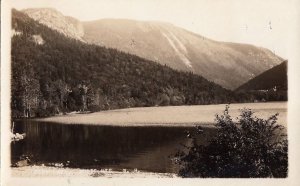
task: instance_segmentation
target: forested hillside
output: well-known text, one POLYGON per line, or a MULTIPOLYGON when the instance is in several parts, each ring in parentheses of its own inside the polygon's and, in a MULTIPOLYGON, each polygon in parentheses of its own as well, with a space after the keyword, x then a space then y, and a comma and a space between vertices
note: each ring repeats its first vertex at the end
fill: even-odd
POLYGON ((120 108, 162 105, 205 104, 225 103, 239 101, 245 99, 224 88, 209 81, 199 75, 195 75, 189 72, 180 72, 159 64, 136 56, 99 46, 84 43, 80 41, 66 37, 62 34, 43 25, 38 23, 19 11, 13 10, 12 15, 12 99, 11 104, 13 117, 40 117, 72 111, 95 111, 120 108))
POLYGON ((246 92, 253 95, 258 99, 268 101, 287 100, 288 88, 287 66, 288 63, 289 62, 285 61, 280 64, 265 72, 255 77, 237 89, 238 92, 246 92))
POLYGON ((285 61, 280 64, 265 72, 252 79, 237 89, 240 90, 267 90, 272 89, 276 87, 277 90, 287 90, 287 61, 285 61))

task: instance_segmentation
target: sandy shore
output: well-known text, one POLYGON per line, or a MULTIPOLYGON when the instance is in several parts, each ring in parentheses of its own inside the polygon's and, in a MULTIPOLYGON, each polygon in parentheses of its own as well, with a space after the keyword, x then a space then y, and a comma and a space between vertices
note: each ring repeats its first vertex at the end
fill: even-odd
MULTIPOLYGON (((225 104, 218 105, 208 105, 186 106, 151 107, 133 108, 113 110, 99 112, 87 114, 76 114, 37 119, 37 121, 52 122, 66 124, 80 124, 103 125, 128 126, 188 126, 201 125, 212 126, 214 122, 216 114, 222 114, 225 108, 225 104)), ((279 113, 278 122, 286 127, 287 121, 287 102, 268 102, 266 103, 254 103, 232 104, 231 103, 229 112, 233 119, 240 115, 240 109, 247 108, 252 109, 255 113, 256 116, 266 119, 270 116, 276 113, 279 113)))
POLYGON ((103 170, 78 169, 70 168, 47 167, 45 166, 26 166, 24 167, 15 167, 11 168, 12 173, 11 171, 13 177, 72 177, 76 178, 81 177, 93 177, 116 178, 173 178, 178 177, 174 174, 168 173, 158 173, 135 171, 129 171, 125 170, 121 171, 103 170))

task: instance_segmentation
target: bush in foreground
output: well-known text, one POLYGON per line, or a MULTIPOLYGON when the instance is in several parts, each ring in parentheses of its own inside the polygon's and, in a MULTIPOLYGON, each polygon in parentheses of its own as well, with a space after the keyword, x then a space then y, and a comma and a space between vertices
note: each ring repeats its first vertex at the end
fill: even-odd
MULTIPOLYGON (((288 156, 287 153, 288 148, 286 136, 283 131, 284 127, 276 123, 278 114, 276 114, 265 120, 253 116, 253 112, 248 109, 243 109, 237 122, 234 122, 228 112, 229 108, 227 105, 223 115, 216 115, 216 123, 217 133, 207 146, 197 144, 197 136, 192 137, 192 141, 191 146, 187 147, 187 151, 180 151, 177 155, 181 168, 179 172, 180 177, 237 177, 243 178, 256 177, 287 177, 288 156)), ((197 127, 197 135, 201 135, 202 128, 197 127)))

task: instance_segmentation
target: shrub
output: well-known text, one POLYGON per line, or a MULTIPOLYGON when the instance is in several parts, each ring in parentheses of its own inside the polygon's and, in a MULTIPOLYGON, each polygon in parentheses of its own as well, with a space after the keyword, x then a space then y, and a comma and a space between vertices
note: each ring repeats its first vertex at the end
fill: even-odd
POLYGON ((276 123, 278 114, 273 115, 268 119, 262 119, 255 117, 250 109, 243 109, 237 122, 234 122, 228 112, 230 107, 227 105, 223 115, 216 115, 216 122, 215 126, 217 130, 216 136, 211 139, 209 145, 204 146, 197 143, 197 135, 201 135, 202 127, 197 127, 198 133, 192 137, 192 142, 190 146, 186 147, 188 151, 180 151, 177 155, 181 168, 178 174, 183 177, 238 177, 242 178, 257 177, 286 177, 287 175, 288 158, 287 153, 287 141, 286 136, 283 131, 284 127, 276 123))

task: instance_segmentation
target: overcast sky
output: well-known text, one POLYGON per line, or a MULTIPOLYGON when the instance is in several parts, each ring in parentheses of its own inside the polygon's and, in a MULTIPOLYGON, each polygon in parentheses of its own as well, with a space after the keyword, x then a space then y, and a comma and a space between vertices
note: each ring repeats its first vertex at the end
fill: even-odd
POLYGON ((287 58, 287 38, 289 26, 289 20, 295 17, 295 4, 290 0, 12 0, 12 6, 17 9, 32 8, 51 7, 60 11, 65 15, 71 16, 83 21, 100 19, 105 18, 122 18, 140 20, 152 20, 168 22, 204 36, 217 40, 252 44, 267 48, 284 58, 287 58))

